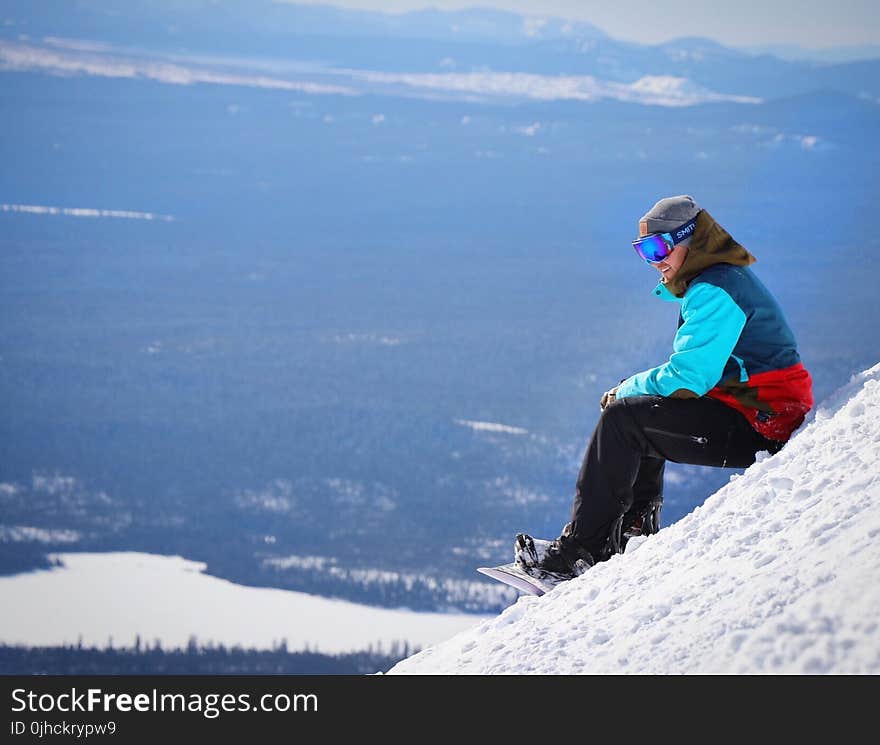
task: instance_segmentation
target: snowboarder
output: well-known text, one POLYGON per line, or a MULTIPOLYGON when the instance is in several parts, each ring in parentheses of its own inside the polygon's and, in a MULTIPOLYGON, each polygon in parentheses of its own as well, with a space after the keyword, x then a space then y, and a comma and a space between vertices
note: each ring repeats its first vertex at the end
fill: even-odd
POLYGON ((531 575, 568 579, 622 551, 629 536, 657 532, 662 501, 665 461, 719 467, 743 468, 753 464, 758 451, 778 452, 813 406, 811 377, 801 362, 791 330, 774 298, 748 267, 757 260, 687 194, 661 199, 639 220, 639 238, 631 243, 640 257, 659 271, 662 279, 653 292, 661 300, 680 303, 680 318, 668 362, 628 377, 601 397, 601 415, 586 451, 577 480, 571 518, 556 541, 541 541, 520 533, 515 540, 515 563, 531 575))

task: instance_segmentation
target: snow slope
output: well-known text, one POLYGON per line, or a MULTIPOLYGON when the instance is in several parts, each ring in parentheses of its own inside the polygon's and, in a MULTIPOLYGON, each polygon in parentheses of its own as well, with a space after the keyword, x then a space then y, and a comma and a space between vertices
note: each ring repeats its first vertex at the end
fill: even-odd
POLYGON ((397 664, 390 673, 425 674, 718 673, 757 674, 880 673, 880 364, 852 378, 851 383, 826 400, 779 454, 761 459, 686 517, 603 564, 541 598, 524 597, 499 615, 397 664))

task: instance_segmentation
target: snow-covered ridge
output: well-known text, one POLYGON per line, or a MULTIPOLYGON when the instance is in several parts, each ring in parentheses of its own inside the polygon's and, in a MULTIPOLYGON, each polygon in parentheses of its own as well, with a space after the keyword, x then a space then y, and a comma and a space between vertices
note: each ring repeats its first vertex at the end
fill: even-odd
POLYGON ((294 91, 311 94, 353 95, 355 91, 341 86, 320 84, 305 80, 293 80, 259 74, 237 74, 206 65, 177 64, 159 57, 155 59, 107 53, 108 46, 91 47, 88 51, 70 46, 59 48, 34 44, 15 43, 0 41, 0 71, 36 71, 59 76, 84 75, 113 78, 146 79, 173 85, 211 84, 294 91))
POLYGON ((501 615, 397 664, 392 673, 647 673, 815 673, 876 674, 880 671, 880 425, 880 364, 854 377, 849 384, 825 401, 779 454, 761 460, 717 492, 691 514, 638 545, 541 598, 521 598, 501 615))
MULTIPOLYGON (((231 59, 152 53, 75 40, 46 37, 41 41, 13 42, 0 40, 0 71, 34 71, 59 76, 84 75, 115 78, 142 79, 173 85, 206 84, 292 91, 310 95, 413 95, 430 98, 439 94, 470 101, 489 101, 501 98, 529 100, 573 100, 591 102, 607 99, 649 105, 680 107, 720 101, 745 104, 762 103, 759 97, 717 93, 680 76, 646 74, 631 84, 602 80, 590 75, 552 75, 502 71, 392 72, 319 66, 294 60, 278 61, 231 59)), ((451 58, 444 61, 444 67, 456 65, 451 58)))
POLYGON ((722 94, 711 91, 683 77, 646 75, 631 84, 604 81, 589 75, 546 75, 529 73, 496 71, 453 73, 392 73, 357 70, 345 70, 352 79, 388 85, 398 84, 417 90, 433 90, 469 96, 496 97, 510 97, 539 100, 576 100, 590 102, 606 99, 649 105, 670 106, 690 106, 709 102, 762 103, 760 98, 750 96, 722 94))

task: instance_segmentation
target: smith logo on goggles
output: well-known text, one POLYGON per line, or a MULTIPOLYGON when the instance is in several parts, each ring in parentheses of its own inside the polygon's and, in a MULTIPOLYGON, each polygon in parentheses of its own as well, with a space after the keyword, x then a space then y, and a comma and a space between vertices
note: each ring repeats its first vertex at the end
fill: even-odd
POLYGON ((632 245, 641 258, 650 263, 656 263, 665 259, 670 255, 677 244, 693 235, 697 219, 696 217, 688 222, 671 232, 655 233, 632 241, 632 245))

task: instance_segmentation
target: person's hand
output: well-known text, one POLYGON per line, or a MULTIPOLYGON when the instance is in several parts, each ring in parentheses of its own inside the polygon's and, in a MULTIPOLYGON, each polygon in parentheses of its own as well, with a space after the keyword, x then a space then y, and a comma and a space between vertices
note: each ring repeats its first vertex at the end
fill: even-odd
POLYGON ((600 408, 603 412, 606 407, 616 399, 616 393, 618 388, 617 386, 605 392, 602 396, 600 400, 600 408))

